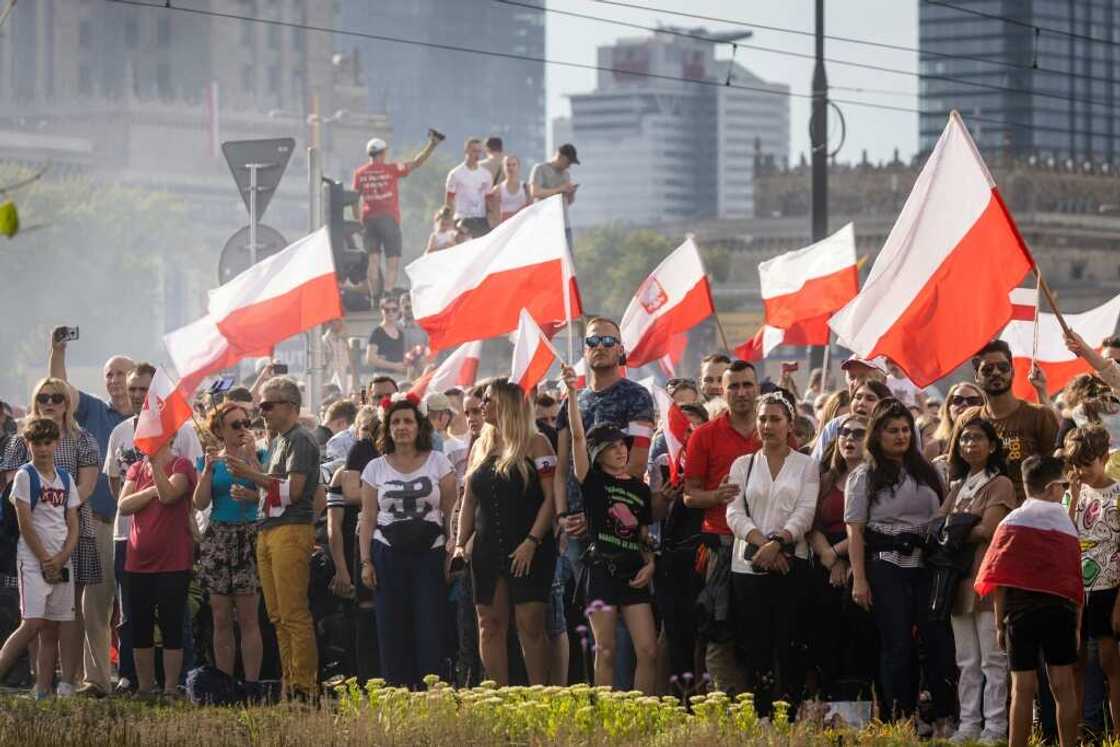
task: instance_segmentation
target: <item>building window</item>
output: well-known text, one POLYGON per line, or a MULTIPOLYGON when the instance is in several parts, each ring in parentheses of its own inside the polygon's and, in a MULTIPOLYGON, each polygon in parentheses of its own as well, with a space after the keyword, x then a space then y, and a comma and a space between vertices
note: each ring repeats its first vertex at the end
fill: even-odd
POLYGON ((240 21, 240 43, 247 46, 253 44, 253 29, 252 22, 248 21, 240 21))
POLYGON ((247 64, 242 66, 241 75, 241 87, 243 92, 250 93, 255 90, 254 67, 247 64))
POLYGON ((1084 279, 1087 263, 1082 260, 1078 260, 1071 263, 1070 272, 1070 280, 1080 280, 1084 279))
POLYGON ((170 18, 164 17, 160 17, 157 23, 157 44, 161 47, 166 47, 170 46, 171 33, 170 24, 170 18))
POLYGON ((92 38, 93 34, 92 23, 90 20, 87 19, 80 21, 78 39, 79 47, 84 48, 89 48, 92 44, 92 38))
POLYGON ((172 94, 171 75, 171 66, 167 63, 159 63, 156 67, 156 79, 157 91, 160 98, 166 99, 171 98, 172 94))
POLYGON ((297 28, 292 30, 292 48, 298 52, 303 52, 305 49, 305 42, 306 32, 302 29, 297 28))
POLYGON ((125 19, 124 33, 126 46, 130 49, 134 49, 138 46, 139 36, 139 29, 136 17, 129 17, 125 19))
POLYGON ((268 71, 268 92, 273 95, 280 93, 280 70, 278 66, 269 66, 268 71))
POLYGON ((83 95, 92 95, 92 71, 89 66, 83 65, 79 71, 79 93, 83 95))
POLYGON ((277 25, 270 25, 268 32, 268 45, 270 49, 280 49, 281 33, 281 27, 277 25))

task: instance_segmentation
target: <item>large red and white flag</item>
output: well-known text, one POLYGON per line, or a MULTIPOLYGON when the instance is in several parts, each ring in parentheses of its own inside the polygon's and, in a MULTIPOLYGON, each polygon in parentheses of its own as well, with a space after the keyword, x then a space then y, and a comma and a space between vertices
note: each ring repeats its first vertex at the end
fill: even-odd
POLYGON ((188 394, 184 394, 182 388, 174 385, 164 369, 160 366, 153 375, 143 407, 138 417, 133 438, 135 447, 149 456, 153 455, 164 445, 170 442, 176 435, 181 426, 193 416, 188 394))
POLYGON ((436 368, 423 374, 409 391, 422 398, 428 391, 441 392, 457 387, 464 390, 474 386, 477 376, 481 353, 482 340, 464 343, 436 368))
POLYGON ((413 312, 417 322, 429 335, 429 346, 433 352, 466 342, 508 334, 518 328, 520 311, 524 308, 544 325, 582 315, 580 300, 565 236, 561 196, 557 195, 534 204, 499 225, 487 235, 417 259, 405 268, 412 285, 413 312))
POLYGON ((785 330, 807 321, 829 316, 843 307, 858 294, 859 282, 853 224, 849 223, 835 233, 820 241, 798 250, 786 253, 758 264, 765 325, 785 330))
POLYGON ((653 396, 657 407, 659 420, 658 427, 666 440, 670 481, 675 486, 683 476, 684 446, 687 440, 691 423, 687 417, 665 389, 651 382, 648 388, 653 396))
POLYGON ((698 249, 690 237, 684 243, 663 260, 642 283, 625 311, 620 325, 622 341, 627 354, 627 366, 636 368, 670 354, 674 335, 687 331, 711 315, 714 310, 710 287, 698 249))
POLYGON ((802 322, 794 323, 789 329, 782 329, 764 324, 756 331, 755 335, 739 346, 733 351, 739 359, 750 362, 757 362, 768 356, 773 349, 781 345, 810 346, 827 345, 829 341, 828 315, 802 322))
POLYGON ((180 378, 179 388, 188 398, 207 376, 235 364, 243 358, 270 355, 273 347, 287 338, 342 315, 328 234, 324 228, 296 242, 281 252, 254 265, 224 285, 210 292, 208 313, 199 319, 164 336, 164 344, 180 378))
POLYGON ((828 321, 841 343, 863 359, 885 356, 899 365, 916 385, 925 387, 955 369, 998 333, 1011 317, 1010 291, 1018 285, 1035 263, 959 115, 954 112, 920 174, 860 293, 828 321))
POLYGON ((1028 498, 1022 505, 1007 515, 997 527, 976 576, 974 588, 981 597, 1001 586, 1051 594, 1065 599, 1080 607, 1083 603, 1083 587, 1080 544, 1077 531, 1062 504, 1028 498))
POLYGON ((254 352, 271 347, 314 326, 342 316, 340 297, 327 228, 323 227, 280 252, 259 262, 227 283, 210 291, 208 309, 213 321, 232 349, 246 356, 254 352))
POLYGON ((543 379, 554 362, 561 360, 560 356, 532 316, 526 309, 522 309, 513 350, 510 382, 518 385, 527 394, 543 379))
MULTIPOLYGON (((1034 361, 1046 375, 1048 393, 1054 395, 1079 374, 1091 372, 1092 367, 1067 349, 1061 327, 1055 315, 1047 312, 1038 313, 1036 330, 1037 297, 1035 289, 1022 288, 1013 290, 1011 297, 1014 310, 1012 318, 999 337, 1011 347, 1015 371, 1013 391, 1017 397, 1037 402, 1037 394, 1028 379, 1036 338, 1037 350, 1034 361)), ((1105 338, 1114 335, 1120 315, 1120 295, 1101 305, 1081 313, 1063 315, 1067 324, 1091 345, 1099 346, 1105 338)))

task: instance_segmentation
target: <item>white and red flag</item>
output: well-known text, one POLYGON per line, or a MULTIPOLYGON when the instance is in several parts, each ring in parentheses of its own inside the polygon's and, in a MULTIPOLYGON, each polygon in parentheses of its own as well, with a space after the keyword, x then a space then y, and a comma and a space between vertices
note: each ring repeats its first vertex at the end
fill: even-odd
POLYGON ((691 424, 688 418, 664 388, 652 383, 649 387, 657 406, 659 421, 658 426, 666 441, 670 479, 670 483, 676 485, 683 476, 684 446, 687 440, 691 424))
POLYGON ((527 394, 543 379, 554 362, 563 360, 527 309, 522 309, 519 318, 519 322, 513 352, 510 381, 519 386, 527 394))
POLYGON ((811 346, 828 344, 829 340, 828 315, 793 324, 789 329, 782 329, 764 324, 756 331, 755 335, 733 350, 737 358, 750 362, 757 362, 768 356, 773 349, 781 345, 811 346))
POLYGON ((457 387, 464 390, 474 386, 476 380, 481 354, 482 340, 465 343, 460 346, 444 361, 437 367, 421 375, 409 391, 422 398, 428 391, 441 392, 457 387))
POLYGON ((158 367, 152 378, 142 409, 138 417, 133 438, 135 447, 149 456, 153 455, 164 445, 174 439, 181 426, 192 417, 192 410, 188 395, 183 392, 182 388, 174 385, 163 367, 158 367))
MULTIPOLYGON (((1018 398, 1037 401, 1037 393, 1028 379, 1032 358, 1046 376, 1048 393, 1054 395, 1079 374, 1092 372, 1092 368, 1088 363, 1069 351, 1064 342, 1064 335, 1056 316, 1047 312, 1038 313, 1036 289, 1030 288, 1017 288, 1012 293, 1013 317, 999 337, 1011 347, 1015 372, 1012 390, 1018 398)), ((1093 346, 1099 346, 1105 338, 1114 335, 1120 315, 1120 295, 1101 305, 1082 313, 1062 315, 1068 326, 1093 346)))
POLYGON ((325 227, 294 243, 279 253, 259 262, 210 293, 208 313, 199 319, 164 336, 164 344, 180 378, 179 387, 188 398, 206 376, 235 364, 243 358, 270 355, 273 347, 284 340, 322 323, 343 316, 327 231, 325 227))
POLYGON ((659 264, 642 283, 625 311, 620 325, 622 341, 627 355, 627 365, 633 369, 672 353, 674 335, 687 331, 711 315, 714 310, 710 287, 697 246, 690 237, 659 264))
POLYGON ((1083 587, 1080 544, 1077 531, 1065 508, 1059 503, 1028 498, 1022 505, 1007 515, 997 527, 976 576, 974 588, 981 597, 1001 586, 1051 594, 1065 599, 1080 607, 1083 602, 1083 587))
POLYGON ((959 115, 954 111, 920 174, 860 293, 828 321, 839 342, 863 359, 886 356, 900 366, 916 385, 925 386, 948 374, 999 333, 1011 317, 1010 291, 1018 285, 1035 263, 959 115))
POLYGON ((543 325, 580 316, 582 311, 564 230, 562 197, 557 195, 530 206, 499 225, 487 235, 417 259, 404 268, 411 281, 414 318, 429 336, 429 347, 434 352, 466 342, 508 334, 518 328, 520 311, 524 308, 543 325))

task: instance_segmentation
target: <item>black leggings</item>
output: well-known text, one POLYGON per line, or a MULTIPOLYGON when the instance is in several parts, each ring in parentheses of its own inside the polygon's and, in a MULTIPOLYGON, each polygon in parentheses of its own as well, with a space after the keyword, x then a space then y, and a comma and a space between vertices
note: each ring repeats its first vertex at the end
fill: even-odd
POLYGON ((190 579, 190 571, 148 573, 126 572, 126 582, 129 586, 129 619, 132 629, 133 647, 139 649, 152 648, 154 644, 154 630, 158 613, 163 649, 178 650, 183 648, 184 622, 190 579))

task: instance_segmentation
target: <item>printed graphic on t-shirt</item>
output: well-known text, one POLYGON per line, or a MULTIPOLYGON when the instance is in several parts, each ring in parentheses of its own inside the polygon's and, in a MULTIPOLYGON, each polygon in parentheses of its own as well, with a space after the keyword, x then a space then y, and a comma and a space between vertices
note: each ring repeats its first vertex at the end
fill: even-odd
POLYGON ((1075 517, 1081 546, 1083 582, 1087 591, 1110 589, 1120 586, 1120 508, 1117 503, 1120 493, 1120 482, 1099 491, 1087 486, 1082 486, 1075 517))
POLYGON ((381 495, 389 504, 385 510, 397 520, 422 519, 430 513, 433 507, 430 502, 422 500, 432 495, 433 491, 433 484, 430 478, 425 475, 408 481, 396 480, 387 480, 381 489, 381 495))

